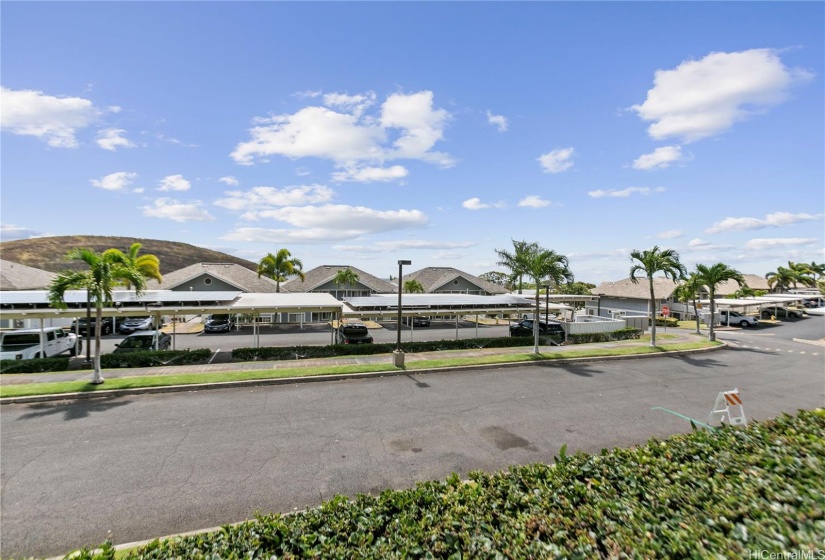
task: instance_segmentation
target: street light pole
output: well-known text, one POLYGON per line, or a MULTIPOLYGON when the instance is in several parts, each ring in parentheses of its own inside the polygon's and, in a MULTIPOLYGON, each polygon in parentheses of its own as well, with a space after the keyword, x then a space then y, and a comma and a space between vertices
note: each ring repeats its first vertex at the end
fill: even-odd
POLYGON ((394 353, 394 365, 397 367, 404 367, 404 355, 401 349, 401 334, 402 312, 402 271, 403 265, 411 265, 411 260, 398 260, 399 271, 398 280, 398 296, 397 319, 397 342, 396 349, 394 353))
POLYGON ((549 319, 549 289, 550 285, 546 283, 545 288, 545 321, 546 323, 549 319))

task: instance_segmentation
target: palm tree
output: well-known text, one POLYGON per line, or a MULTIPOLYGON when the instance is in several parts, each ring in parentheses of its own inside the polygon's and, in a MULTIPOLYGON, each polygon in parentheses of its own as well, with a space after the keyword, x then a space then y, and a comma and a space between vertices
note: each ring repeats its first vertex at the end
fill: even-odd
POLYGON ((692 273, 683 283, 679 285, 674 293, 675 298, 686 305, 692 301, 694 314, 696 323, 696 334, 700 334, 700 321, 697 302, 697 293, 702 286, 698 284, 696 273, 692 273))
POLYGON ((523 276, 528 275, 526 271, 527 262, 531 259, 531 255, 540 249, 537 243, 529 243, 525 241, 517 241, 513 239, 512 241, 514 248, 513 252, 495 249, 495 251, 500 260, 496 265, 507 267, 510 271, 509 280, 518 286, 518 293, 522 294, 522 282, 523 276))
POLYGON ((403 285, 403 289, 405 293, 424 293, 424 289, 420 282, 416 280, 412 279, 404 282, 403 285))
POLYGON ((715 341, 714 323, 715 311, 715 292, 718 284, 730 280, 734 280, 741 287, 745 285, 745 280, 740 272, 723 263, 717 263, 709 267, 701 264, 696 264, 696 272, 697 282, 708 289, 710 304, 710 319, 708 323, 709 329, 708 341, 715 341))
MULTIPOLYGON (((145 279, 153 279, 160 283, 163 280, 160 272, 160 262, 158 257, 153 254, 146 254, 138 256, 139 251, 142 247, 142 243, 133 243, 124 254, 131 266, 138 270, 145 279)), ((131 283, 124 280, 124 284, 128 290, 131 288, 131 283)))
POLYGON ((656 309, 656 302, 654 290, 654 275, 659 272, 663 273, 665 277, 675 281, 684 277, 686 271, 679 259, 678 253, 671 249, 661 249, 656 245, 651 249, 642 251, 636 250, 631 252, 631 262, 636 261, 630 270, 630 280, 634 283, 638 283, 637 272, 643 272, 648 281, 650 293, 649 310, 651 318, 651 347, 656 347, 656 319, 655 315, 656 309))
POLYGON ((788 268, 796 273, 796 281, 793 288, 797 288, 797 283, 800 283, 807 287, 813 287, 816 283, 813 276, 814 272, 809 264, 805 263, 795 263, 791 261, 788 261, 788 268))
POLYGON ((765 275, 768 282, 769 286, 774 287, 775 285, 782 291, 788 290, 792 287, 797 288, 799 284, 809 287, 814 287, 817 283, 811 275, 813 271, 810 269, 810 265, 803 263, 794 263, 790 260, 787 267, 779 266, 775 272, 770 272, 765 275))
POLYGON ((550 250, 541 247, 537 244, 528 244, 531 250, 523 256, 522 265, 523 274, 528 276, 535 281, 537 288, 535 292, 535 309, 533 325, 534 337, 534 353, 539 355, 540 302, 539 298, 541 285, 551 283, 557 286, 563 282, 573 282, 573 275, 569 268, 568 258, 550 250))
POLYGON ((821 264, 817 264, 816 262, 811 262, 808 266, 811 272, 816 275, 816 279, 821 279, 825 274, 825 263, 821 264))
POLYGON ((302 270, 303 266, 301 261, 296 258, 291 258, 291 253, 286 249, 282 247, 275 255, 269 253, 259 261, 257 272, 259 279, 262 275, 276 281, 276 292, 280 292, 280 283, 286 280, 290 275, 297 275, 302 281, 306 279, 302 270))
MULTIPOLYGON (((349 285, 351 286, 355 284, 360 280, 358 274, 349 268, 345 268, 347 269, 342 269, 337 272, 333 279, 333 283, 339 287, 349 285)), ((336 299, 338 294, 336 293, 336 299)))
POLYGON ((85 248, 76 248, 67 253, 66 260, 81 261, 87 265, 89 269, 85 271, 66 270, 59 273, 49 286, 49 299, 53 307, 64 309, 67 307, 64 298, 66 290, 85 289, 94 301, 96 311, 95 334, 95 357, 92 384, 103 383, 100 361, 101 351, 102 307, 111 304, 115 287, 126 282, 135 287, 136 295, 140 295, 145 289, 146 281, 143 275, 119 249, 109 249, 101 253, 85 248))

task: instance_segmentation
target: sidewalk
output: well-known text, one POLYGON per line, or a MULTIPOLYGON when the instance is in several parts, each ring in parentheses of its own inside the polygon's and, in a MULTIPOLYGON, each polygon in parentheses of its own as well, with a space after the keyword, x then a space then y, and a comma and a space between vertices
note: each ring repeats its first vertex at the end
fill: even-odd
MULTIPOLYGON (((247 371, 361 364, 392 364, 392 354, 373 355, 269 361, 236 362, 213 364, 203 364, 175 366, 171 365, 147 368, 104 369, 104 378, 140 377, 203 373, 247 371)), ((449 358, 485 356, 524 353, 532 352, 533 346, 526 347, 485 348, 458 350, 450 350, 405 354, 405 363, 449 358)), ((90 378, 91 370, 76 370, 68 372, 22 374, 7 374, 2 376, 2 386, 25 384, 85 380, 90 378)), ((569 352, 598 348, 613 348, 642 347, 650 345, 648 340, 628 340, 624 341, 582 344, 563 346, 540 346, 540 352, 546 354, 554 353, 562 355, 569 352)), ((658 343, 673 344, 702 341, 707 338, 683 330, 679 332, 670 332, 667 339, 661 337, 663 333, 659 333, 658 343), (677 338, 670 338, 673 334, 677 338)))

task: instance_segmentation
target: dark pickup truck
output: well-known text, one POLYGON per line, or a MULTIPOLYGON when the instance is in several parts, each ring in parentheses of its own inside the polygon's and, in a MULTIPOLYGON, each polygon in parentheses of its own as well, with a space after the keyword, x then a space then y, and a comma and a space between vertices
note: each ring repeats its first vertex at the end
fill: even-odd
POLYGON ((340 326, 336 330, 336 342, 339 344, 360 344, 373 343, 373 339, 365 325, 358 323, 349 323, 340 326))

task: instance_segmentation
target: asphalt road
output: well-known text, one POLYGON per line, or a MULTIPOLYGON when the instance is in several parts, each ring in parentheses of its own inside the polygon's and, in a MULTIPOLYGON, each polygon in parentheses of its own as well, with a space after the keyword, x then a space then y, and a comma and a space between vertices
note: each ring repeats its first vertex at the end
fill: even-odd
POLYGON ((474 370, 375 379, 126 397, 85 401, 1 406, 0 477, 2 484, 2 556, 53 555, 109 538, 120 543, 243 520, 257 511, 290 511, 314 505, 337 494, 374 493, 476 469, 493 470, 537 461, 550 462, 563 444, 571 451, 598 452, 601 448, 630 445, 690 430, 688 421, 653 407, 661 407, 705 422, 719 391, 739 387, 749 419, 766 419, 782 413, 825 405, 825 347, 794 342, 792 338, 825 338, 825 318, 816 317, 767 329, 719 333, 733 344, 730 349, 692 356, 531 366, 510 369, 474 370))

